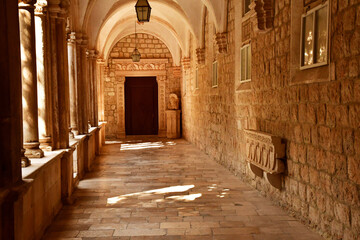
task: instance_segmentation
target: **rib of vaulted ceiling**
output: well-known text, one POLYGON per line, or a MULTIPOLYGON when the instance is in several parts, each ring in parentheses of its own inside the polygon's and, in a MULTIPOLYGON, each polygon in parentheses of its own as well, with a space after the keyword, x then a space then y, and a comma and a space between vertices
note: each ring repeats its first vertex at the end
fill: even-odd
MULTIPOLYGON (((225 16, 226 0, 149 0, 152 9, 150 22, 142 25, 137 25, 137 32, 150 34, 160 39, 169 48, 175 65, 180 65, 180 60, 182 56, 188 56, 189 50, 189 36, 192 34, 197 43, 197 47, 201 47, 202 25, 202 12, 205 5, 208 10, 209 15, 213 20, 215 24, 216 32, 225 32, 225 16)), ((112 48, 121 38, 134 33, 136 17, 135 8, 136 0, 77 0, 78 4, 78 24, 82 26, 82 30, 88 37, 89 43, 89 47, 94 48, 98 51, 100 57, 107 59, 112 48)))

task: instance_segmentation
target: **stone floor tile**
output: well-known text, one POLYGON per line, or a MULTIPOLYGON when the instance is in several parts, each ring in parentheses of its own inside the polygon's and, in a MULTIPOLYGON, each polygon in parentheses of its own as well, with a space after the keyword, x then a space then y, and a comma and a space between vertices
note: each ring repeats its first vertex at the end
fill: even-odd
POLYGON ((213 231, 214 235, 224 235, 228 234, 230 235, 234 234, 243 235, 247 234, 247 235, 251 234, 255 234, 260 233, 259 229, 255 227, 240 227, 236 228, 213 228, 213 231))
POLYGON ((322 238, 309 230, 298 221, 263 197, 255 190, 242 182, 235 176, 192 145, 182 139, 172 140, 150 137, 145 138, 147 142, 162 142, 163 147, 156 148, 120 151, 122 144, 132 144, 146 141, 133 137, 120 141, 116 144, 105 145, 100 156, 96 160, 92 172, 86 174, 74 194, 75 201, 73 205, 64 206, 56 219, 46 232, 44 239, 91 240, 246 240, 317 240, 322 238))
POLYGON ((119 229, 126 229, 128 224, 125 224, 121 223, 123 224, 117 223, 119 224, 110 223, 107 223, 103 224, 94 224, 90 226, 89 230, 109 230, 114 229, 112 230, 119 229))
POLYGON ((80 231, 77 237, 111 237, 113 235, 114 231, 115 230, 88 230, 86 231, 80 231))
POLYGON ((212 231, 211 228, 207 227, 199 227, 201 228, 196 228, 186 229, 185 235, 212 235, 212 231))
POLYGON ((127 229, 159 229, 160 225, 159 223, 130 223, 127 225, 127 229))
POLYGON ((167 222, 163 223, 160 223, 160 228, 164 229, 165 228, 190 228, 190 223, 188 222, 167 222))
POLYGON ((47 233, 45 238, 50 238, 48 239, 57 238, 73 238, 77 237, 77 236, 79 233, 79 231, 64 231, 58 232, 52 231, 52 232, 47 233))
POLYGON ((183 236, 185 235, 186 229, 178 228, 170 228, 168 229, 167 230, 167 235, 172 236, 172 235, 183 236))
POLYGON ((213 238, 213 240, 254 240, 254 236, 252 235, 245 234, 247 235, 241 234, 232 234, 230 235, 215 235, 213 238))
POLYGON ((115 230, 113 236, 162 236, 166 234, 166 230, 164 229, 127 229, 125 230, 115 230))
POLYGON ((219 222, 191 222, 191 228, 206 228, 204 227, 213 228, 220 227, 220 226, 219 222))

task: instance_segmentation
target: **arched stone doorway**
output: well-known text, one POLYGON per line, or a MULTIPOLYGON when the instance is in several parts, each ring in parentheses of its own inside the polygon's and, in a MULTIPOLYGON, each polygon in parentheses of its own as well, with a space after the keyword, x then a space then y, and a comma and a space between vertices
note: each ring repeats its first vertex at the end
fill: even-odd
POLYGON ((113 59, 113 63, 111 63, 115 65, 116 92, 117 98, 116 106, 118 114, 117 133, 117 138, 123 138, 126 136, 125 125, 125 81, 126 77, 151 77, 155 75, 158 86, 158 135, 162 137, 167 135, 166 134, 165 107, 165 83, 167 78, 166 71, 166 65, 169 61, 166 59, 144 59, 137 63, 132 62, 132 60, 128 59, 113 59))
POLYGON ((158 88, 158 136, 165 137, 167 128, 166 123, 166 104, 171 93, 175 93, 180 97, 180 83, 182 76, 180 66, 174 66, 173 58, 167 46, 160 40, 154 36, 143 33, 138 33, 138 48, 141 54, 141 61, 136 63, 132 61, 130 57, 135 46, 135 34, 130 35, 120 40, 114 46, 110 53, 107 63, 107 67, 104 67, 104 86, 103 90, 104 102, 104 119, 107 123, 106 138, 110 139, 119 138, 123 138, 126 136, 125 107, 125 85, 126 77, 156 77, 158 88))

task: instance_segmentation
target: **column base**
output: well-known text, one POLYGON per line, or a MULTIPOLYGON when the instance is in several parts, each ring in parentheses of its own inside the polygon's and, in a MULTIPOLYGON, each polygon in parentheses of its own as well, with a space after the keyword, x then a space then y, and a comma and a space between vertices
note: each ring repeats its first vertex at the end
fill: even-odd
POLYGON ((166 138, 167 136, 167 134, 166 129, 159 129, 158 132, 158 137, 161 137, 166 138))
POLYGON ((40 149, 44 151, 51 151, 53 150, 51 137, 43 137, 45 138, 41 138, 39 139, 40 145, 40 149))
POLYGON ((25 153, 25 157, 32 158, 40 158, 44 157, 44 152, 39 148, 40 144, 39 142, 35 142, 33 143, 24 143, 25 153))
POLYGON ((70 139, 74 139, 75 138, 75 134, 71 131, 69 133, 69 137, 70 139))
POLYGON ((124 132, 119 132, 116 134, 116 138, 118 139, 122 139, 126 137, 126 133, 124 132))
POLYGON ((72 128, 71 131, 74 136, 80 135, 79 134, 79 132, 77 128, 72 128))
POLYGON ((25 151, 25 149, 21 149, 21 164, 22 168, 23 168, 27 167, 31 165, 31 161, 25 156, 24 157, 25 151))

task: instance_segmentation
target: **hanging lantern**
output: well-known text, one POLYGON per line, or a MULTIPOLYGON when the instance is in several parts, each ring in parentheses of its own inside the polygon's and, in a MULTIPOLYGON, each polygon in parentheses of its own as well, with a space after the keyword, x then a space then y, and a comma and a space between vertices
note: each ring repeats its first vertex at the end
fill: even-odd
POLYGON ((141 58, 141 55, 137 48, 135 48, 131 56, 133 62, 139 62, 141 58))
POLYGON ((141 58, 141 55, 137 48, 137 40, 136 25, 137 24, 135 21, 135 48, 133 52, 132 53, 131 57, 133 62, 139 62, 141 58))
POLYGON ((148 0, 138 0, 135 6, 136 11, 137 15, 137 18, 139 22, 149 22, 150 20, 151 8, 148 2, 148 0))

